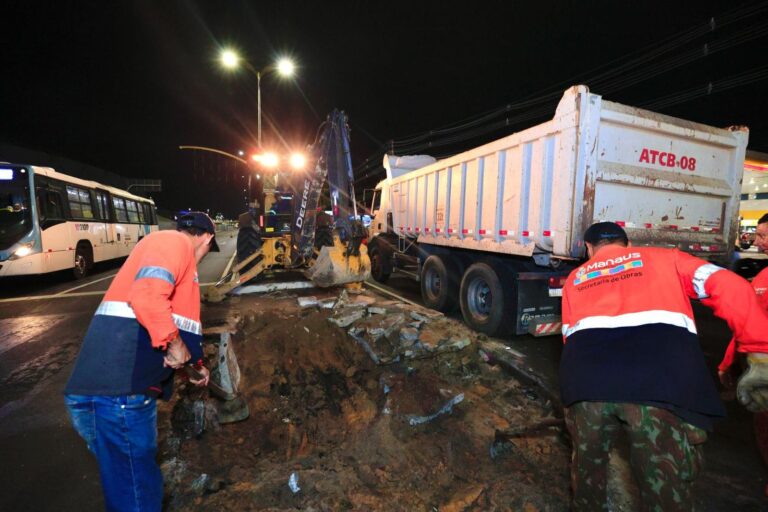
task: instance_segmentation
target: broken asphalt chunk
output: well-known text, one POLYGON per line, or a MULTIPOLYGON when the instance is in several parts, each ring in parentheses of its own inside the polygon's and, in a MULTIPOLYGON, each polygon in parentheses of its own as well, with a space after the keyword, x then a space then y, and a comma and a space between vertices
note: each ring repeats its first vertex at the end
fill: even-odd
POLYGON ((364 317, 365 313, 364 309, 360 308, 346 308, 336 313, 334 316, 328 318, 329 322, 339 327, 344 328, 349 326, 356 321, 361 319, 364 317))

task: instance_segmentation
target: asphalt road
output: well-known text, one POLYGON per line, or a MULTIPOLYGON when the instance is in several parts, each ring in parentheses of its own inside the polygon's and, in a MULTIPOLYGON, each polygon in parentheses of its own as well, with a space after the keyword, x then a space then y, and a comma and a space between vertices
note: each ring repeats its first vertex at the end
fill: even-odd
MULTIPOLYGON (((89 321, 121 262, 98 265, 90 277, 82 281, 72 281, 66 273, 37 278, 15 279, 0 282, 0 448, 0 510, 39 510, 74 511, 103 509, 96 463, 70 425, 63 405, 62 392, 89 321)), ((728 402, 729 418, 718 426, 706 446, 707 465, 699 483, 703 510, 768 510, 768 502, 762 493, 768 474, 757 453, 751 423, 751 415, 733 402, 728 402)), ((538 338, 520 336, 506 341, 511 347, 525 354, 528 365, 550 382, 555 390, 561 346, 560 337, 538 338)), ((704 353, 713 370, 729 338, 727 326, 704 309, 696 307, 696 315, 704 353)), ((218 280, 229 263, 235 248, 234 232, 219 235, 220 253, 211 253, 199 267, 200 283, 210 283, 218 280)), ((394 275, 385 288, 412 301, 420 302, 419 284, 408 277, 394 275)))

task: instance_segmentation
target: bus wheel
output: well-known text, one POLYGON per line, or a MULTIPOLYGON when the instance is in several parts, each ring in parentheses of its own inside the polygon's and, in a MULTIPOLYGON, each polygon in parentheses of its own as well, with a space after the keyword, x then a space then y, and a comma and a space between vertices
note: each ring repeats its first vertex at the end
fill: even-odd
POLYGON ((459 289, 459 273, 457 267, 449 256, 432 255, 427 258, 422 267, 420 278, 422 299, 427 307, 446 313, 454 311, 457 305, 456 299, 459 289))
POLYGON ((468 268, 463 277, 459 295, 462 314, 466 323, 475 330, 491 336, 502 336, 507 334, 515 316, 514 310, 507 311, 514 301, 509 300, 514 292, 513 287, 509 287, 506 294, 500 277, 494 269, 486 263, 475 263, 468 268))
POLYGON ((90 248, 86 245, 81 243, 77 246, 75 254, 73 272, 75 279, 81 279, 87 276, 89 270, 92 264, 92 256, 90 248))

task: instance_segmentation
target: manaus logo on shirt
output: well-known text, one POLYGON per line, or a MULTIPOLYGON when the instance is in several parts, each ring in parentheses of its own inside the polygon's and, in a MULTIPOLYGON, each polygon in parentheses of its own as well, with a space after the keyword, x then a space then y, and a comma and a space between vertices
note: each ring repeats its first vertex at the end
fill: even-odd
POLYGON ((625 255, 607 259, 607 260, 591 262, 581 267, 577 272, 574 284, 576 286, 593 279, 607 276, 611 276, 642 267, 644 263, 640 260, 641 254, 634 252, 625 255))

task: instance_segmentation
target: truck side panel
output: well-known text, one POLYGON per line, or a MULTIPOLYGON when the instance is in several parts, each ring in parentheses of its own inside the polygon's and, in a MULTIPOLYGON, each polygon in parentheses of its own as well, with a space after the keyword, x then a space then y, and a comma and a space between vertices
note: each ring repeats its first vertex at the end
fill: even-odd
POLYGON ((553 120, 391 179, 395 233, 428 244, 529 257, 535 252, 568 259, 580 258, 584 251, 581 234, 593 222, 607 220, 622 222, 635 243, 675 247, 709 258, 727 259, 734 244, 742 165, 748 135, 746 130, 720 129, 606 101, 579 85, 565 92, 553 120))

